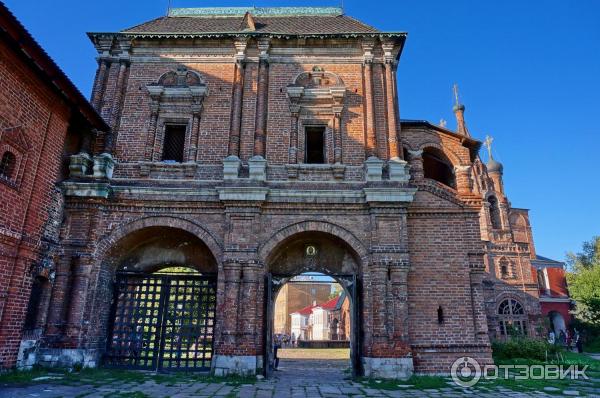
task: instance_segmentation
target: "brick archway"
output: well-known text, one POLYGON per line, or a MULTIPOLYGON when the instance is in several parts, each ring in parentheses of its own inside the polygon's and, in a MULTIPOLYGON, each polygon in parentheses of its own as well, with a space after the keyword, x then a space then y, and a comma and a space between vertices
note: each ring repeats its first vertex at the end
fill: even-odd
POLYGON ((211 233, 201 226, 191 221, 182 218, 167 216, 148 216, 130 222, 120 226, 115 229, 98 243, 95 250, 94 255, 98 263, 104 262, 108 256, 111 250, 119 241, 135 231, 150 227, 166 227, 180 229, 193 235, 199 239, 206 245, 213 256, 220 270, 222 262, 222 245, 211 233))
POLYGON ((156 217, 150 216, 137 219, 119 226, 100 241, 94 253, 97 265, 96 289, 113 294, 112 302, 105 300, 103 296, 96 296, 93 304, 98 326, 98 338, 106 338, 104 361, 108 366, 127 367, 151 370, 168 369, 208 370, 211 366, 214 336, 218 333, 216 308, 219 303, 217 292, 217 274, 221 271, 222 246, 206 229, 191 221, 177 217, 161 216, 156 217), (181 268, 191 268, 196 271, 187 273, 181 268), (172 356, 182 359, 173 363, 172 356), (166 352, 164 347, 171 347, 166 352))
POLYGON ((276 232, 263 244, 259 247, 258 254, 259 259, 266 265, 270 257, 282 243, 295 235, 310 232, 319 232, 329 234, 345 242, 355 253, 360 262, 360 266, 366 266, 368 263, 368 251, 364 244, 352 233, 344 228, 332 223, 328 222, 313 220, 308 220, 289 225, 280 229, 276 232))

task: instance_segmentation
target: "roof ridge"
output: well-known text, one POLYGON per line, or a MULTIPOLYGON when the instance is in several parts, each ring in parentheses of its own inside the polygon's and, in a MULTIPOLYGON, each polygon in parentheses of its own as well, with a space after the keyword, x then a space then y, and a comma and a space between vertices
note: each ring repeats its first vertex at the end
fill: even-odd
POLYGON ((198 17, 202 18, 211 17, 227 17, 244 16, 247 11, 255 16, 259 16, 263 17, 267 16, 335 16, 344 15, 342 8, 338 7, 199 7, 193 8, 173 8, 169 10, 168 17, 198 17))

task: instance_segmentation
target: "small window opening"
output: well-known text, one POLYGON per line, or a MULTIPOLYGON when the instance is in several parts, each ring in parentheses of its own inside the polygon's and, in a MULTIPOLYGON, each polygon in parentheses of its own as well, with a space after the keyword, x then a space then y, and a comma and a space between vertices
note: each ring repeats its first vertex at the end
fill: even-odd
POLYGON ((310 126, 312 127, 305 127, 306 139, 305 163, 310 164, 321 164, 325 163, 325 148, 324 144, 325 128, 324 126, 310 126))
POLYGON ((12 153, 8 151, 4 153, 0 162, 0 177, 7 179, 12 179, 16 163, 16 156, 12 153))
POLYGON ((507 260, 503 258, 503 259, 500 260, 500 274, 501 278, 508 278, 510 275, 509 268, 509 264, 507 260))
POLYGON ((496 229, 500 229, 502 227, 501 225, 500 212, 498 203, 497 199, 493 196, 490 196, 488 199, 490 215, 491 225, 492 223, 492 228, 496 229))
POLYGON ((438 324, 443 324, 444 322, 444 316, 443 309, 440 305, 437 310, 438 324))
POLYGON ((184 149, 186 132, 186 125, 165 125, 162 160, 166 162, 183 162, 184 149))
POLYGON ((30 298, 28 304, 25 320, 24 326, 24 330, 32 330, 37 328, 41 326, 39 321, 41 308, 42 300, 44 293, 44 286, 47 281, 46 279, 40 277, 36 277, 33 282, 31 289, 30 298))
POLYGON ((456 188, 455 179, 452 163, 447 158, 443 152, 435 148, 425 148, 422 155, 423 161, 424 177, 435 180, 445 185, 455 189, 456 188))

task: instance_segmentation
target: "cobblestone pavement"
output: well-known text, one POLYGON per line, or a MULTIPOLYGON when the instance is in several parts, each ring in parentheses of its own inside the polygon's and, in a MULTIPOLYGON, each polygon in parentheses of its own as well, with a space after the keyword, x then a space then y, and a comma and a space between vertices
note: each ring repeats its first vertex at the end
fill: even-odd
POLYGON ((401 385, 395 390, 372 388, 374 386, 350 380, 348 372, 348 361, 290 360, 282 360, 278 370, 270 380, 260 380, 253 384, 237 384, 225 382, 187 382, 183 381, 160 383, 149 379, 141 383, 130 381, 109 381, 92 384, 64 385, 50 383, 22 386, 0 387, 0 398, 24 398, 33 397, 48 398, 69 397, 73 398, 112 397, 154 398, 207 397, 279 398, 330 397, 437 397, 435 398, 469 396, 478 397, 550 397, 574 395, 600 397, 600 391, 588 388, 585 384, 577 385, 564 390, 549 388, 545 391, 533 392, 516 392, 507 388, 497 387, 486 389, 466 390, 456 386, 449 382, 447 387, 432 389, 416 389, 401 385))

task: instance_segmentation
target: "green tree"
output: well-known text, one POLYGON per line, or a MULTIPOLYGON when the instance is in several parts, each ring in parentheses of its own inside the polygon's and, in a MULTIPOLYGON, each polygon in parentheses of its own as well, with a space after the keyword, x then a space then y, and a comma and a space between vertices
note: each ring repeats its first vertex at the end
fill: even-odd
POLYGON ((331 293, 330 291, 329 299, 332 299, 339 296, 342 292, 342 286, 336 283, 334 284, 332 284, 331 293))
POLYGON ((600 236, 595 236, 590 241, 584 242, 582 253, 567 253, 567 261, 569 272, 567 272, 567 280, 571 297, 577 302, 577 306, 576 317, 582 321, 596 326, 600 326, 600 236))

